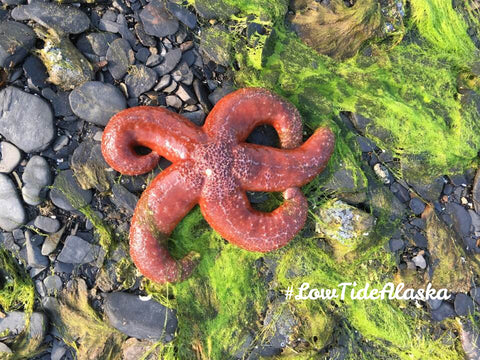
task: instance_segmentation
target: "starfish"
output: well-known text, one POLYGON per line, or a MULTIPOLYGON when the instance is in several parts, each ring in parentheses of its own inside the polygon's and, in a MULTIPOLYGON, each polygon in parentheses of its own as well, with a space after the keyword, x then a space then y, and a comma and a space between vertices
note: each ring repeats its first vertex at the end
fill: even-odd
POLYGON ((334 135, 327 127, 319 129, 302 145, 302 122, 298 111, 290 104, 265 89, 245 88, 236 91, 224 97, 217 103, 208 116, 203 127, 196 126, 183 116, 160 107, 140 106, 124 110, 112 117, 105 129, 102 140, 102 153, 108 164, 122 174, 137 175, 149 172, 156 167, 162 156, 173 163, 154 179, 143 193, 136 207, 130 229, 130 254, 135 264, 143 275, 158 283, 180 281, 190 276, 198 261, 198 254, 192 252, 179 260, 172 258, 167 247, 168 237, 182 219, 198 203, 206 220, 220 235, 231 243, 249 251, 267 252, 284 246, 300 231, 306 222, 308 207, 306 199, 299 188, 311 180, 324 169, 332 153, 334 145, 334 135), (283 192, 284 203, 270 214, 252 209, 245 191, 283 192), (250 134, 258 125, 270 124, 277 131, 281 148, 267 147, 244 142, 250 134), (138 153, 138 146, 152 150, 147 154, 138 153))

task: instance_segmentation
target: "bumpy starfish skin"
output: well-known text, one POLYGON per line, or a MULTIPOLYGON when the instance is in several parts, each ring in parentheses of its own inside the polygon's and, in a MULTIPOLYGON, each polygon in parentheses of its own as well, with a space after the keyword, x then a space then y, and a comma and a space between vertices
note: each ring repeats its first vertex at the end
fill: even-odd
POLYGON ((143 193, 137 205, 132 221, 130 233, 130 255, 142 274, 156 282, 172 282, 185 279, 192 273, 197 261, 196 253, 191 253, 180 260, 175 260, 167 250, 167 238, 181 220, 197 203, 208 223, 223 237, 233 244, 250 251, 268 252, 285 245, 298 233, 305 224, 308 207, 306 199, 299 188, 311 180, 324 169, 332 153, 334 145, 334 135, 328 128, 320 128, 302 145, 302 124, 300 116, 295 108, 267 90, 247 87, 228 95, 218 102, 207 118, 204 127, 198 127, 183 117, 162 108, 142 106, 125 110, 112 117, 105 130, 102 141, 102 152, 108 164, 123 174, 137 175, 152 171, 162 156, 174 163, 159 174, 143 193), (285 201, 280 207, 269 214, 253 210, 244 191, 282 191, 285 201), (246 138, 256 127, 264 124, 272 125, 276 130, 280 140, 281 149, 245 143, 246 138), (136 153, 137 146, 148 147, 152 151, 146 155, 136 153))

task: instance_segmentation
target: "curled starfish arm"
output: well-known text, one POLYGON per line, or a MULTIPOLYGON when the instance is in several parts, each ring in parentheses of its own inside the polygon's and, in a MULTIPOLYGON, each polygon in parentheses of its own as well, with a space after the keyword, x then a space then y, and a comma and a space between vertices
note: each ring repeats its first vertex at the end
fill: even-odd
POLYGON ((207 221, 220 235, 233 244, 250 251, 267 252, 284 246, 299 232, 304 225, 307 217, 308 204, 300 189, 294 187, 283 191, 285 202, 271 213, 260 212, 252 208, 244 192, 239 189, 227 199, 208 199, 202 198, 199 203, 203 215, 207 221))
POLYGON ((187 155, 192 149, 194 144, 205 137, 201 130, 182 116, 158 107, 142 106, 125 110, 112 117, 105 129, 102 140, 102 154, 109 165, 116 170, 127 175, 137 175, 149 172, 155 167, 162 156, 173 162, 186 159, 187 155), (142 155, 136 150, 140 147, 151 149, 150 153, 142 155))
POLYGON ((143 193, 137 205, 132 221, 130 232, 130 256, 142 274, 153 281, 162 283, 179 281, 188 277, 194 269, 197 262, 196 253, 191 253, 180 260, 174 259, 170 254, 167 247, 168 237, 178 223, 195 205, 198 201, 200 191, 189 185, 189 178, 185 175, 181 166, 172 165, 158 175, 155 179, 143 193))
POLYGON ((332 153, 334 148, 334 135, 328 128, 320 128, 301 146, 297 148, 285 150, 245 143, 241 145, 244 151, 246 161, 249 163, 251 170, 246 174, 241 174, 238 178, 243 189, 251 191, 281 191, 288 187, 295 186, 299 187, 304 185, 310 181, 325 168, 332 153))
POLYGON ((274 127, 278 134, 282 148, 293 148, 299 145, 302 140, 302 120, 296 108, 283 100, 278 96, 264 89, 256 88, 246 88, 234 92, 221 99, 210 113, 205 122, 204 131, 214 138, 226 134, 233 134, 239 142, 244 141, 257 126, 262 125, 270 125, 274 127))

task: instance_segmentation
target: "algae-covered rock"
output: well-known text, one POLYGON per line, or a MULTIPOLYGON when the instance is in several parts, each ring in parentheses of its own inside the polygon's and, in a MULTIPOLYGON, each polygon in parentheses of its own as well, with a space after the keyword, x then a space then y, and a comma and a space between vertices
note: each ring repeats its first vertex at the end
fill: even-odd
POLYGON ((76 47, 71 42, 66 36, 62 36, 53 29, 45 31, 40 28, 35 28, 37 35, 46 42, 42 50, 35 51, 45 65, 49 75, 48 81, 60 87, 65 90, 70 90, 80 85, 85 82, 93 79, 94 74, 92 65, 88 61, 76 47))
POLYGON ((370 235, 376 222, 375 217, 353 206, 347 204, 339 200, 327 201, 317 212, 316 219, 316 232, 323 236, 327 239, 334 249, 336 256, 341 258, 346 253, 353 250, 365 239, 370 235))
POLYGON ((237 14, 239 10, 235 5, 228 1, 220 0, 195 0, 195 8, 199 14, 203 17, 207 19, 229 19, 232 15, 237 14))
POLYGON ((231 42, 229 36, 230 36, 226 28, 222 26, 215 26, 213 27, 204 29, 201 35, 200 46, 200 50, 210 59, 216 63, 225 66, 229 66, 231 59, 231 53, 232 49, 231 42))
POLYGON ((467 257, 462 247, 460 246, 461 240, 457 238, 455 232, 448 227, 438 216, 433 209, 429 208, 425 217, 426 223, 426 236, 429 244, 430 260, 433 272, 431 276, 430 281, 435 289, 445 288, 452 292, 468 292, 471 286, 472 272, 467 261, 467 257))

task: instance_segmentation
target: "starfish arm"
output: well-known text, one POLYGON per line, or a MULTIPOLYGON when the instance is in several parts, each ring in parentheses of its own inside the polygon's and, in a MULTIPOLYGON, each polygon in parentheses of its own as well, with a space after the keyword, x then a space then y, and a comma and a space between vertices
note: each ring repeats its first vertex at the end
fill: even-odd
POLYGON ((121 111, 111 118, 104 131, 102 142, 102 152, 105 159, 110 166, 123 174, 130 175, 139 175, 150 171, 155 167, 162 156, 173 162, 186 159, 193 146, 205 136, 199 128, 183 117, 160 107, 141 106, 121 111), (141 146, 148 148, 152 151, 145 155, 138 154, 136 148, 141 146))
POLYGON ((270 125, 274 127, 278 134, 282 148, 293 148, 299 145, 302 140, 302 121, 298 112, 294 106, 267 90, 258 88, 244 88, 236 91, 224 97, 218 102, 208 116, 205 122, 204 129, 211 137, 216 137, 231 133, 240 142, 244 141, 257 126, 262 125, 270 125))
POLYGON ((305 223, 307 216, 308 205, 306 199, 299 188, 289 188, 284 193, 285 202, 278 208, 270 213, 259 212, 252 208, 244 192, 240 190, 222 199, 214 199, 200 198, 200 205, 202 214, 210 225, 224 238, 233 244, 249 251, 267 252, 284 246, 301 230, 305 223))
POLYGON ((325 168, 332 153, 334 148, 334 134, 327 128, 320 128, 300 147, 293 149, 280 149, 245 143, 241 144, 243 157, 240 161, 246 161, 250 170, 237 175, 240 185, 244 190, 253 191, 281 191, 286 188, 295 186, 298 187, 302 186, 309 182, 325 168))
POLYGON ((183 166, 172 165, 158 175, 143 193, 138 203, 132 220, 130 232, 130 254, 137 267, 143 275, 152 280, 159 283, 180 281, 188 277, 196 266, 195 253, 189 254, 181 260, 174 259, 170 254, 167 247, 167 241, 170 234, 180 221, 198 202, 200 191, 189 174, 185 174, 186 168, 189 164, 183 164, 183 166))

